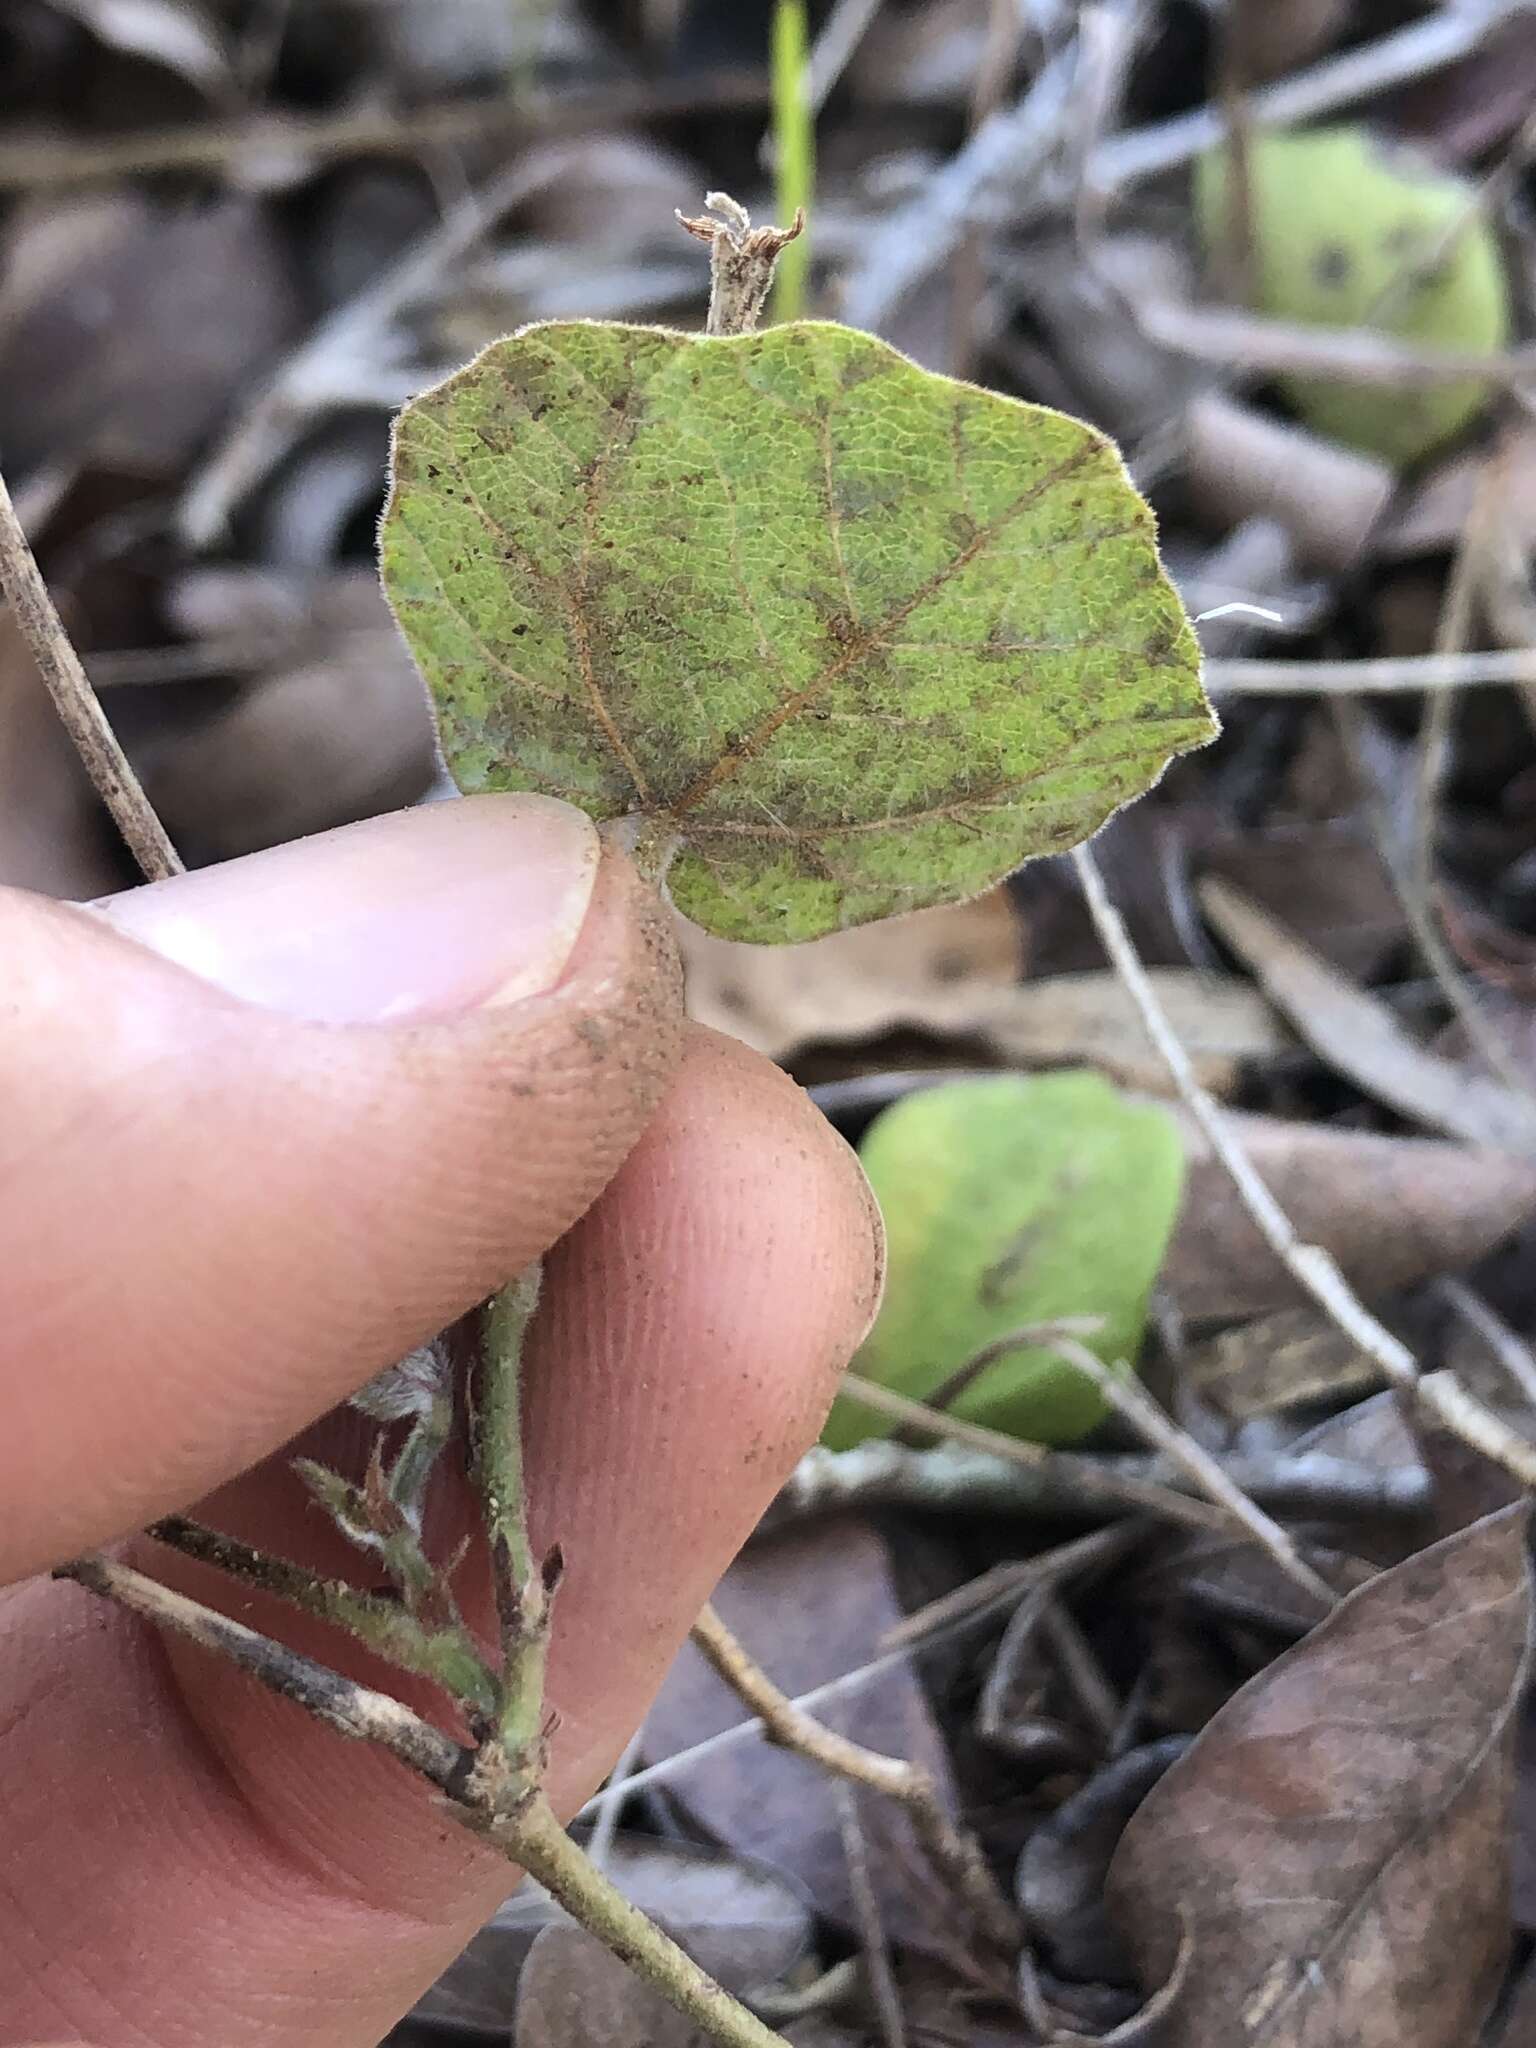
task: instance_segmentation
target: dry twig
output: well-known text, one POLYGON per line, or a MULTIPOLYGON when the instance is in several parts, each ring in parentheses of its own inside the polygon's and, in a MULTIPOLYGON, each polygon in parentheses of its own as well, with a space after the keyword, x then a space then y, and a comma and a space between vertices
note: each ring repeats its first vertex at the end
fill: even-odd
MULTIPOLYGON (((1224 1518, 1178 1492, 1099 1462, 1059 1452, 962 1419, 906 1397, 851 1371, 842 1382, 842 1395, 898 1423, 1057 1480, 1068 1492, 1076 1486, 1088 1499, 1111 1507, 1153 1513, 1186 1526, 1210 1528, 1224 1518)), ((1025 1341, 1054 1349, 1063 1333, 1045 1333, 1035 1326, 1028 1332, 986 1349, 1001 1356, 1025 1341)))
POLYGON ((693 1627, 693 1641, 721 1679, 764 1724, 770 1739, 841 1778, 894 1799, 906 1809, 929 1855, 966 1901, 987 1938, 1011 1956, 1019 1942, 1018 1918, 1000 1891, 977 1842, 946 1814, 931 1775, 918 1765, 869 1750, 823 1725, 779 1690, 743 1648, 712 1607, 706 1606, 693 1627))
POLYGON ((1212 1456, 1163 1412, 1135 1379, 1110 1367, 1074 1338, 1056 1337, 1046 1346, 1090 1379, 1114 1409, 1151 1444, 1177 1462, 1208 1497, 1270 1555, 1283 1572, 1326 1608, 1334 1604, 1334 1592, 1300 1556, 1286 1531, 1248 1498, 1212 1456))
POLYGON ((1394 1386, 1429 1409, 1448 1428, 1508 1470, 1526 1487, 1536 1487, 1536 1448, 1489 1414, 1446 1373, 1422 1377, 1412 1352, 1360 1302, 1331 1256, 1322 1247, 1304 1244, 1229 1128, 1218 1104, 1198 1082, 1187 1055, 1160 1006, 1122 918, 1109 899, 1101 872, 1088 846, 1080 846, 1072 855, 1090 914, 1111 961, 1135 1001, 1152 1040, 1163 1057, 1178 1090, 1234 1184, 1244 1208, 1281 1264, 1333 1321, 1375 1363, 1394 1386))
POLYGON ((840 1779, 832 1787, 849 1882, 849 1890, 862 1946, 861 1960, 879 2025, 883 2048, 906 2048, 907 2035, 877 1895, 870 1870, 867 1839, 858 1813, 858 1793, 855 1785, 840 1779))
POLYGON ((1477 1294, 1458 1277, 1447 1275, 1437 1283, 1437 1293, 1479 1338, 1491 1355, 1506 1372, 1525 1400, 1536 1409, 1536 1357, 1527 1343, 1477 1294))
POLYGON ((0 476, 0 591, 8 602, 60 718, 91 779, 146 879, 159 880, 181 872, 183 866, 106 718, 51 599, 4 482, 0 476))
POLYGON ((1290 695, 1339 692, 1349 694, 1399 693, 1509 684, 1536 685, 1536 647, 1456 654, 1328 660, 1212 659, 1205 666, 1206 684, 1214 695, 1290 695))
MULTIPOLYGON (((1102 1458, 1074 1452, 1049 1452, 1047 1462, 1021 1457, 999 1455, 956 1441, 921 1450, 887 1438, 871 1438, 850 1450, 836 1453, 819 1446, 804 1456, 764 1518, 767 1530, 803 1518, 854 1509, 902 1508, 921 1513, 1003 1514, 1053 1520, 1103 1510, 1163 1513, 1170 1494, 1191 1482, 1163 1458, 1102 1458), (1164 1488, 1154 1506, 1151 1497, 1133 1501, 1125 1481, 1164 1488)), ((1217 1462, 1250 1498, 1274 1511, 1305 1517, 1342 1518, 1417 1515, 1428 1503, 1428 1477, 1420 1466, 1382 1473, 1370 1465, 1317 1452, 1224 1457, 1217 1462)), ((1208 1523, 1220 1511, 1199 1501, 1189 1501, 1190 1516, 1208 1523)))

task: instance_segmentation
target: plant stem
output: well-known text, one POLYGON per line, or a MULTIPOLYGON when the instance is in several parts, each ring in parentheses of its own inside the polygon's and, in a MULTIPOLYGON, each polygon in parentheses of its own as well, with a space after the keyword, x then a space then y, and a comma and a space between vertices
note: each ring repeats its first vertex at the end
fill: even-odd
POLYGON ((52 1576, 73 1581, 159 1626, 170 1629, 246 1671, 273 1692, 293 1701, 342 1735, 380 1745, 451 1798, 474 1755, 391 1696, 360 1685, 316 1661, 127 1567, 99 1556, 86 1556, 57 1568, 52 1576))
POLYGON ((822 1724, 784 1694, 748 1653, 714 1609, 706 1605, 694 1626, 692 1639, 718 1675, 763 1722, 772 1740, 843 1778, 896 1800, 907 1809, 919 1836, 933 1861, 969 1906, 986 1937, 1011 1956, 1018 1947, 1020 1932, 1017 1915, 1000 1892, 978 1844, 945 1811, 932 1775, 917 1764, 868 1749, 822 1724))
POLYGON ((723 1989, 613 1886, 564 1830, 538 1786, 521 1786, 518 1771, 501 1769, 494 1735, 477 1751, 466 1748, 387 1694, 379 1693, 126 1566, 90 1556, 61 1567, 55 1573, 161 1627, 170 1629, 246 1671, 273 1692, 298 1704, 340 1734, 380 1746, 443 1794, 456 1818, 537 1880, 584 1926, 723 2048, 785 2048, 782 2039, 723 1989))
POLYGON ((537 1262, 495 1297, 485 1314, 483 1351, 473 1426, 476 1477, 493 1568, 503 1653, 502 1694, 496 1736, 510 1763, 536 1783, 545 1715, 544 1686, 551 1602, 561 1569, 558 1550, 542 1561, 534 1557, 528 1532, 522 1444, 521 1367, 525 1336, 538 1304, 542 1269, 537 1262))
POLYGON ((52 601, 5 484, 0 475, 0 589, 9 604, 59 716, 92 781, 146 879, 159 880, 183 871, 183 865, 149 802, 100 705, 52 601))
POLYGON ((171 1515, 151 1525, 147 1533, 171 1549, 221 1571, 326 1622, 343 1629, 380 1656, 439 1685, 458 1700, 482 1713, 491 1713, 496 1703, 495 1687, 467 1630, 458 1624, 429 1630, 395 1598, 357 1589, 345 1581, 321 1577, 292 1562, 255 1549, 184 1517, 171 1515))
MULTIPOLYGON (((773 22, 771 54, 772 126, 775 149, 775 207, 780 220, 803 218, 812 201, 815 170, 814 112, 811 99, 805 0, 778 0, 773 22)), ((777 322, 800 318, 804 306, 809 262, 809 240, 802 235, 785 251, 777 273, 773 297, 773 317, 777 322)))
POLYGON ((726 193, 707 192, 705 205, 716 218, 676 215, 680 225, 696 239, 706 242, 711 248, 710 296, 705 333, 720 336, 750 333, 756 328, 783 251, 802 237, 805 223, 804 209, 797 210, 787 230, 772 226, 753 228, 747 210, 726 193))
POLYGON ((1154 1447, 1181 1465, 1197 1486, 1273 1559, 1281 1570, 1327 1610, 1337 1601, 1333 1590, 1302 1558, 1285 1529, 1254 1504, 1216 1460, 1159 1408, 1132 1374, 1112 1368, 1074 1338, 1062 1335, 1047 1341, 1046 1347, 1086 1376, 1101 1392, 1109 1404, 1154 1447))
POLYGON ((1150 1039, 1163 1058, 1178 1091, 1231 1180, 1243 1208, 1287 1272, 1341 1331, 1378 1366, 1393 1386, 1426 1409, 1456 1435, 1504 1467, 1526 1488, 1536 1489, 1536 1451, 1443 1371, 1422 1377, 1415 1355, 1362 1303, 1331 1254, 1323 1247, 1306 1244, 1230 1129, 1218 1104, 1201 1083, 1151 984, 1122 917, 1110 900, 1100 868, 1086 843, 1073 850, 1072 858, 1090 915, 1112 965, 1136 1005, 1150 1039))
POLYGON ((542 1794, 537 1794, 507 1827, 507 1851, 585 1928, 724 2048, 784 2048, 783 2040, 707 1975, 684 1951, 623 1896, 568 1835, 542 1794))

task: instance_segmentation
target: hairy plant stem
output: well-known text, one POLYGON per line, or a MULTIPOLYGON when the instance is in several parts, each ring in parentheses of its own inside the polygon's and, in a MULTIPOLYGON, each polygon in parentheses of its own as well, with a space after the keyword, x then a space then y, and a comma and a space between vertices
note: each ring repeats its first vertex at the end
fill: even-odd
POLYGON ((294 1701, 340 1734, 379 1745, 444 1794, 455 1816, 541 1883, 575 1918, 724 2048, 784 2048, 781 2038, 729 1995, 618 1891, 568 1835, 540 1789, 517 1790, 488 1753, 465 1748, 389 1695, 369 1689, 128 1567, 100 1558, 82 1558, 56 1573, 238 1665, 280 1696, 294 1701))
POLYGON ((535 1559, 528 1534, 522 1446, 521 1365, 524 1340, 538 1302, 542 1269, 536 1263, 497 1296, 487 1311, 473 1425, 475 1474, 491 1556, 502 1645, 502 1686, 496 1733, 502 1750, 536 1785, 543 1767, 544 1688, 551 1605, 562 1567, 558 1548, 543 1559, 535 1559))
POLYGON ((589 1931, 723 2048, 784 2048, 780 2037, 729 1994, 624 1896, 567 1834, 542 1789, 547 1760, 546 1655, 560 1553, 536 1556, 528 1531, 522 1443, 521 1376, 524 1341, 538 1302, 541 1270, 536 1264, 500 1293, 485 1311, 471 1427, 474 1472, 490 1552, 501 1639, 500 1669, 490 1669, 460 1619, 447 1583, 452 1569, 430 1566, 402 1509, 401 1490, 419 1502, 426 1463, 447 1437, 438 1408, 430 1401, 391 1470, 376 1447, 361 1487, 313 1465, 304 1473, 316 1497, 360 1550, 381 1560, 398 1588, 399 1600, 326 1579, 180 1517, 165 1518, 151 1533, 175 1549, 338 1625, 399 1666, 432 1678, 459 1703, 475 1740, 462 1744, 389 1695, 374 1690, 130 1568, 96 1556, 61 1567, 58 1574, 233 1663, 341 1734, 381 1746, 443 1794, 456 1818, 538 1881, 589 1931), (396 1484, 403 1463, 409 1483, 396 1484))
POLYGON ((677 216, 680 225, 691 235, 711 246, 710 298, 705 332, 710 335, 750 334, 756 327, 770 291, 780 254, 804 233, 804 210, 797 210, 789 228, 753 227, 746 209, 726 193, 708 192, 705 205, 718 218, 677 216))
POLYGON ((783 2038, 733 1998, 617 1889, 567 1833, 541 1793, 504 1830, 508 1852, 582 1925, 724 2048, 784 2048, 783 2038))

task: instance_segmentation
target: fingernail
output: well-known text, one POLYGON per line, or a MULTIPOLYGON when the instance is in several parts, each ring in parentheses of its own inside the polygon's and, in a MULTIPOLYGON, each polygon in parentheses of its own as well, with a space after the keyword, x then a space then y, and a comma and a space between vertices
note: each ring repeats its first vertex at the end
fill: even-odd
POLYGON ((532 795, 476 797, 418 807, 124 893, 88 907, 114 927, 212 983, 249 1001, 296 1017, 339 1023, 400 1021, 514 1002, 550 989, 561 979, 585 921, 601 857, 597 831, 584 813, 552 799, 532 795))

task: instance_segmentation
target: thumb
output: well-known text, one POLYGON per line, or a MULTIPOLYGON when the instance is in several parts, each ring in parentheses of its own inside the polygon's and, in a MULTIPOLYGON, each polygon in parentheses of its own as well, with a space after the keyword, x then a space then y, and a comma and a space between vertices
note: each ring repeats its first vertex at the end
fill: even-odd
POLYGON ((677 970, 665 913, 581 813, 542 797, 482 797, 402 813, 133 892, 90 911, 0 889, 0 1399, 0 1583, 133 1528, 247 1467, 537 1257, 589 1206, 633 1146, 670 1075, 682 1042, 677 970))

